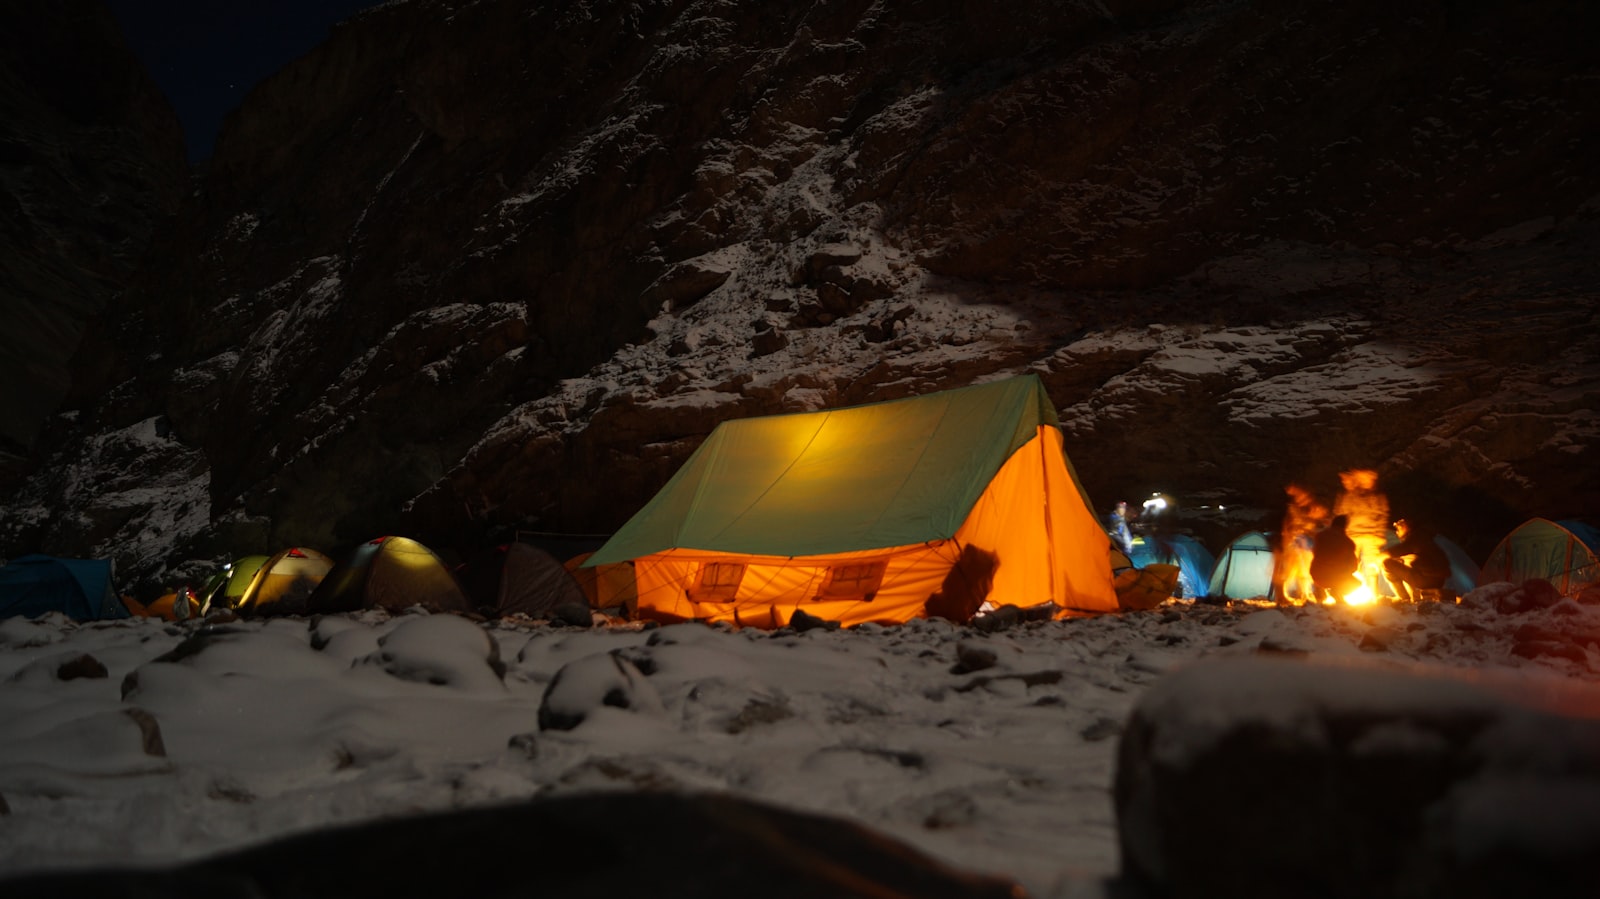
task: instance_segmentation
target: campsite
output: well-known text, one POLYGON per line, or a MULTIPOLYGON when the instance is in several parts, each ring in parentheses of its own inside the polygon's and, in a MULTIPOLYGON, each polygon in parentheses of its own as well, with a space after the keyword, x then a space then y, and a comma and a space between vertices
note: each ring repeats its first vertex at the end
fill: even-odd
MULTIPOLYGON (((423 827, 431 814, 492 817, 597 795, 625 810, 647 800, 665 828, 718 795, 750 803, 737 816, 813 814, 912 859, 872 877, 921 879, 963 896, 1017 890, 1040 897, 1108 896, 1143 889, 1269 895, 1309 876, 1358 894, 1423 876, 1428 890, 1523 877, 1565 896, 1600 840, 1592 773, 1572 785, 1542 757, 1576 765, 1600 734, 1600 546, 1583 523, 1534 520, 1504 536, 1480 570, 1442 535, 1450 570, 1410 602, 1378 576, 1325 603, 1291 591, 1300 540, 1249 530, 1213 553, 1147 506, 1127 544, 1089 508, 1038 379, 1013 378, 891 403, 725 423, 612 539, 567 561, 520 539, 454 564, 406 536, 374 537, 337 559, 307 546, 238 557, 207 580, 125 608, 84 601, 107 588, 108 563, 28 563, 0 568, 0 708, 13 725, 0 740, 0 864, 22 896, 88 886, 110 866, 156 867, 164 891, 204 881, 206 866, 251 873, 258 889, 279 890, 270 859, 303 834, 360 841, 371 827, 423 827), (1364 742, 1400 725, 1432 736, 1383 749, 1390 769, 1454 771, 1407 800, 1344 788, 1363 798, 1234 804, 1239 773, 1193 780, 1160 741, 1238 742, 1204 766, 1292 762, 1309 773, 1272 776, 1291 793, 1366 757, 1364 742), (1337 876, 1293 849, 1230 865, 1180 847, 1187 827, 1312 828, 1379 824, 1431 848, 1422 856, 1394 850, 1385 830, 1330 841, 1368 860, 1337 876), (1372 735, 1355 741, 1252 742, 1279 703, 1372 735), (1502 788, 1479 765, 1523 779, 1528 795, 1565 794, 1535 822, 1497 807, 1493 837, 1468 799, 1502 788), (1512 746, 1479 760, 1478 740, 1429 742, 1466 721, 1512 746), (1552 819, 1568 831, 1562 849, 1517 849, 1552 819), (1222 793, 1225 809, 1194 807, 1193 790, 1222 793), (846 447, 871 465, 839 464, 846 447)), ((1285 521, 1327 531, 1333 509, 1386 509, 1375 477, 1354 471, 1326 506, 1302 500, 1285 521)), ((773 877, 767 848, 747 856, 716 889, 737 893, 773 877)), ((795 895, 847 895, 855 881, 812 872, 795 895)), ((646 889, 615 872, 584 889, 646 889)), ((693 840, 672 861, 708 864, 693 840)), ((1364 579, 1382 566, 1351 556, 1364 579)))
POLYGON ((1600 351, 1600 4, 1509 3, 857 0, 280 0, 267 4, 63 0, 0 6, 0 310, 0 899, 70 895, 378 899, 411 895, 1092 899, 1592 896, 1600 847, 1600 351))

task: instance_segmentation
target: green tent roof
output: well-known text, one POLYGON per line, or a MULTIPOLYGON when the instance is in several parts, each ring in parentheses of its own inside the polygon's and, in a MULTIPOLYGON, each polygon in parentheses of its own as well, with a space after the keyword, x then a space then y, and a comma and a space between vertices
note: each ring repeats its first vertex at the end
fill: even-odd
POLYGON ((1056 425, 1057 415, 1038 376, 1030 375, 917 397, 841 409, 734 420, 720 424, 656 496, 585 563, 591 565, 619 562, 675 548, 775 556, 804 556, 909 545, 953 536, 996 473, 1013 452, 1033 438, 1041 424, 1056 425))

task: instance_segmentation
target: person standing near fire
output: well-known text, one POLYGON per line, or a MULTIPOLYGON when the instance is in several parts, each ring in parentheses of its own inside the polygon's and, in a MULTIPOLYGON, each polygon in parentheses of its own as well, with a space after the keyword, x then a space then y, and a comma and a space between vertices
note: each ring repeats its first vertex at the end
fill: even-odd
POLYGON ((1309 570, 1315 597, 1320 600, 1342 600, 1359 587, 1361 583, 1357 577, 1358 556, 1356 544, 1347 532, 1348 518, 1339 514, 1314 538, 1313 553, 1309 570))
POLYGON ((1132 537, 1129 525, 1129 507, 1127 501, 1118 501, 1109 517, 1109 526, 1108 531, 1120 550, 1125 554, 1132 554, 1132 537))
POLYGON ((1394 521, 1394 530, 1400 541, 1386 550, 1382 569, 1399 598, 1408 602, 1416 602, 1420 590, 1440 590, 1450 576, 1450 566, 1448 558, 1436 541, 1432 532, 1424 527, 1412 527, 1405 518, 1394 521))

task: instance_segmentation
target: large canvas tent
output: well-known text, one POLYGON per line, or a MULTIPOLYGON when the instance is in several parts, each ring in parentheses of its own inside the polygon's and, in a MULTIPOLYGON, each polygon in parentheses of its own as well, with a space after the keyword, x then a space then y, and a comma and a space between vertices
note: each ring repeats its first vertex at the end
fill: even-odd
POLYGON ((1503 538, 1491 552, 1479 572, 1478 585, 1499 582, 1521 583, 1532 578, 1541 578, 1548 581, 1564 595, 1575 596, 1587 590, 1600 589, 1600 531, 1583 522, 1573 520, 1553 521, 1537 517, 1524 523, 1503 538))
POLYGON ((606 564, 591 567, 584 565, 593 553, 585 552, 568 559, 563 565, 579 586, 592 609, 637 608, 637 582, 634 567, 631 561, 606 564))
POLYGON ((1235 538, 1216 559, 1207 588, 1207 596, 1215 598, 1240 599, 1267 598, 1272 597, 1276 560, 1276 553, 1272 540, 1261 531, 1249 531, 1235 538))
POLYGON ((15 558, 0 568, 0 617, 35 617, 51 612, 60 612, 78 621, 129 617, 129 612, 114 592, 112 585, 113 571, 112 561, 104 559, 69 559, 40 554, 31 554, 15 558))
POLYGON ((928 395, 855 407, 734 420, 719 425, 663 488, 585 563, 589 567, 633 561, 637 586, 636 615, 666 620, 722 620, 757 626, 783 626, 798 612, 845 623, 903 621, 922 614, 967 619, 985 602, 1026 606, 1053 603, 1061 610, 1112 611, 1118 608, 1109 565, 1109 539, 1096 519, 1064 452, 1055 411, 1038 377, 1030 375, 928 395))
POLYGON ((472 606, 456 579, 432 550, 417 541, 404 537, 391 536, 376 538, 357 547, 322 578, 307 600, 307 613, 316 614, 356 611, 367 608, 383 608, 394 612, 419 605, 435 612, 470 612, 472 606))

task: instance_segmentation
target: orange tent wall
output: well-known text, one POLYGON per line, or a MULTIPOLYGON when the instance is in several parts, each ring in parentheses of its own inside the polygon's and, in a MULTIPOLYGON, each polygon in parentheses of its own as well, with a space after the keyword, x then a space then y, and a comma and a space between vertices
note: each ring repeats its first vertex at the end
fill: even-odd
POLYGON ((939 590, 964 549, 973 548, 993 555, 998 564, 986 599, 995 605, 1031 606, 1053 602, 1062 609, 1098 612, 1118 609, 1109 563, 1110 540, 1088 508, 1065 461, 1060 432, 1046 424, 1001 467, 953 538, 917 545, 791 558, 672 549, 635 560, 639 599, 634 613, 650 619, 726 621, 749 626, 772 627, 785 625, 797 610, 848 625, 867 622, 898 623, 923 615, 930 595, 939 590), (875 560, 885 561, 883 581, 871 600, 818 598, 831 566, 875 560), (734 598, 720 602, 693 602, 687 594, 706 563, 735 561, 747 566, 734 598))

